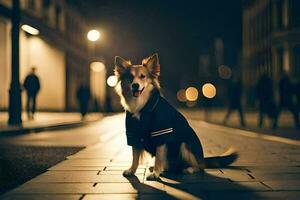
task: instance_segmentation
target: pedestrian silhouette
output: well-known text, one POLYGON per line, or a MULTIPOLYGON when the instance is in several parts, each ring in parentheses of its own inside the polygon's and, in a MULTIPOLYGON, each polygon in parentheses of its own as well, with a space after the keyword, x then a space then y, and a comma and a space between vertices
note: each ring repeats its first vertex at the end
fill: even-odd
MULTIPOLYGON (((300 79, 298 79, 298 80, 294 87, 294 92, 296 99, 296 108, 298 119, 299 121, 300 107, 300 79)), ((300 127, 298 122, 298 128, 297 126, 298 130, 300 127)))
POLYGON ((27 95, 27 99, 26 108, 28 119, 33 119, 36 109, 36 98, 38 93, 40 89, 40 84, 38 76, 36 74, 36 68, 34 67, 32 67, 30 72, 26 77, 24 83, 24 87, 26 91, 27 95))
POLYGON ((259 103, 259 115, 258 126, 261 127, 263 126, 263 122, 266 114, 272 122, 272 126, 274 129, 277 128, 278 109, 274 100, 274 94, 273 83, 272 81, 267 74, 263 74, 260 78, 257 84, 256 89, 256 96, 259 103))
POLYGON ((83 118, 84 118, 87 112, 88 108, 88 106, 90 98, 90 92, 89 87, 85 84, 80 84, 79 88, 78 86, 77 95, 77 99, 79 103, 80 112, 83 120, 83 118))
POLYGON ((280 115, 280 114, 283 109, 285 109, 289 110, 292 114, 294 119, 295 126, 298 127, 299 127, 299 117, 296 105, 293 101, 294 91, 295 88, 292 83, 288 75, 287 74, 283 74, 280 80, 279 84, 280 102, 279 106, 278 119, 280 115))
POLYGON ((242 85, 240 81, 236 80, 231 80, 228 90, 228 94, 229 104, 227 113, 223 121, 223 123, 225 126, 229 118, 233 111, 238 111, 240 118, 240 125, 244 127, 245 125, 244 116, 242 107, 241 103, 242 91, 242 85))

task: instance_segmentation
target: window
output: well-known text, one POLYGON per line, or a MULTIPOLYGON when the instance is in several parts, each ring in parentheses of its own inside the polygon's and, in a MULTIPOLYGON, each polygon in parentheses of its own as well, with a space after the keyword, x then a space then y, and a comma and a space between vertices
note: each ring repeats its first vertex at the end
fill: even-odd
POLYGON ((28 0, 28 8, 32 10, 35 10, 35 5, 36 7, 35 0, 28 0))

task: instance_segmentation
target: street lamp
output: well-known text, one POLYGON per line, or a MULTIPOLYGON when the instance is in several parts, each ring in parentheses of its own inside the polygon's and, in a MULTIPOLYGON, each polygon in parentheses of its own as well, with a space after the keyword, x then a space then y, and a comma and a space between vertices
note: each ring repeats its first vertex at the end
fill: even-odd
POLYGON ((12 15, 12 29, 11 33, 12 47, 12 60, 11 81, 9 93, 9 117, 8 124, 13 125, 18 125, 22 123, 21 114, 21 108, 22 110, 21 103, 21 88, 19 80, 20 69, 19 68, 19 37, 20 15, 20 4, 19 0, 13 0, 12 15))
POLYGON ((94 30, 90 30, 87 34, 87 37, 89 41, 95 42, 96 41, 101 37, 101 33, 97 30, 93 29, 94 30))

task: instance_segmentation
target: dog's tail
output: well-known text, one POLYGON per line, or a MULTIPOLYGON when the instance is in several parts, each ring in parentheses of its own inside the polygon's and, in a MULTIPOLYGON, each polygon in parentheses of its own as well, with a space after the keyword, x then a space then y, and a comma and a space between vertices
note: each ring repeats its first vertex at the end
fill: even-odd
POLYGON ((231 148, 220 156, 208 157, 204 158, 205 168, 214 168, 225 167, 229 165, 235 161, 239 156, 239 155, 231 146, 231 148))

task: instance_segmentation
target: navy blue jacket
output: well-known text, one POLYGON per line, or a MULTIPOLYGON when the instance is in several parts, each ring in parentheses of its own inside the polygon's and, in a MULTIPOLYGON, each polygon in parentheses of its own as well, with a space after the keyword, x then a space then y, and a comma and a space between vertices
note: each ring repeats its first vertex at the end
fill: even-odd
MULTIPOLYGON (((180 113, 163 98, 160 94, 158 90, 154 90, 152 95, 140 113, 140 120, 139 120, 132 116, 132 113, 126 111, 126 128, 127 144, 138 148, 142 148, 146 150, 154 156, 157 145, 166 144, 172 146, 179 146, 183 142, 191 142, 195 144, 198 148, 202 146, 196 134, 190 126, 184 116, 180 113)), ((199 154, 202 154, 202 149, 203 148, 199 149, 199 154)))

